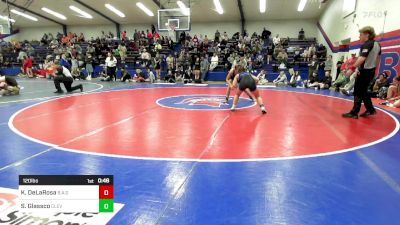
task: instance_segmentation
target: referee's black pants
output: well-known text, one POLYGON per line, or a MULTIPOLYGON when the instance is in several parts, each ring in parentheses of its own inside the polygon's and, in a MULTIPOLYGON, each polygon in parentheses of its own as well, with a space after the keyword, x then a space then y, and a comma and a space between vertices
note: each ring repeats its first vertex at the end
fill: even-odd
POLYGON ((62 92, 61 85, 59 84, 63 83, 67 91, 67 92, 71 92, 75 90, 80 89, 82 85, 81 84, 76 86, 72 87, 73 79, 72 77, 60 76, 58 76, 54 78, 54 83, 57 90, 57 91, 62 92))
POLYGON ((375 68, 371 69, 368 69, 360 70, 360 73, 356 78, 354 89, 354 105, 352 110, 351 111, 352 114, 357 115, 360 111, 362 102, 364 102, 365 107, 367 112, 372 112, 376 111, 372 103, 371 98, 368 92, 368 88, 375 75, 375 68))

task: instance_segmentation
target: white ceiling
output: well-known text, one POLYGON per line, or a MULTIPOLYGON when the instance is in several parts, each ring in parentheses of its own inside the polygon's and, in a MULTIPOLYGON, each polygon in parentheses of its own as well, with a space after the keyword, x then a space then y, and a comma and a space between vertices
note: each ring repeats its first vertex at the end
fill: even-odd
MULTIPOLYGON (((72 0, 8 0, 18 5, 27 7, 28 9, 67 25, 89 25, 112 24, 112 22, 72 0), (91 14, 95 18, 91 19, 87 19, 80 17, 73 11, 68 8, 71 4, 91 14), (44 6, 67 16, 67 20, 62 20, 48 14, 40 9, 44 6)), ((267 0, 267 12, 262 15, 259 11, 259 0, 241 0, 246 21, 280 20, 285 19, 304 19, 319 18, 325 7, 325 4, 319 9, 319 0, 309 0, 303 12, 298 12, 297 7, 300 0, 267 0)), ((156 15, 152 17, 147 16, 144 12, 137 8, 136 3, 138 0, 80 0, 109 17, 113 20, 121 24, 145 24, 157 22, 157 11, 158 7, 153 0, 139 0, 144 4, 156 15), (125 13, 126 17, 122 18, 109 11, 103 4, 108 3, 113 5, 118 9, 125 13)), ((240 21, 240 12, 238 6, 237 0, 220 0, 222 6, 224 10, 224 15, 219 15, 216 11, 212 0, 190 0, 192 13, 191 22, 209 22, 240 21)), ((34 15, 39 21, 35 22, 13 14, 10 16, 18 22, 14 23, 16 27, 49 26, 58 24, 34 15)), ((161 3, 164 8, 172 8, 177 7, 176 0, 161 0, 161 3)), ((0 1, 0 15, 7 15, 6 4, 0 1)), ((184 0, 188 5, 189 0, 184 0)), ((11 6, 10 9, 15 8, 11 6)))

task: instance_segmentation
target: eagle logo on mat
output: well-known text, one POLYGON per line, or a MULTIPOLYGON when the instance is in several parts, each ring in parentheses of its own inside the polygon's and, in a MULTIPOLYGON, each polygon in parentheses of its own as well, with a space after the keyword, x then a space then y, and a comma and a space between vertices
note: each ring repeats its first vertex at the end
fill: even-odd
POLYGON ((223 97, 191 97, 193 98, 188 98, 184 99, 180 102, 175 103, 175 104, 179 104, 196 105, 206 105, 212 107, 219 107, 224 104, 228 104, 223 97))
MULTIPOLYGON (((164 107, 169 108, 183 109, 190 110, 229 110, 233 100, 232 96, 227 103, 224 95, 199 94, 201 95, 181 95, 173 96, 162 98, 157 100, 157 104, 164 107)), ((245 108, 250 107, 255 105, 255 102, 249 99, 242 98, 237 107, 238 108, 245 108)))

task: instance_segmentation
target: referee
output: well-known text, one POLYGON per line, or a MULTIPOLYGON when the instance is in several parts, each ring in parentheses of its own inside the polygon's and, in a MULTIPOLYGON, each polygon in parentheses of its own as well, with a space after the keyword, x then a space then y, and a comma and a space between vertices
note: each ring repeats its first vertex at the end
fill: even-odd
POLYGON ((80 84, 76 86, 72 86, 72 84, 74 80, 69 70, 65 67, 59 64, 59 62, 56 62, 56 75, 54 78, 54 82, 56 89, 57 90, 53 93, 63 93, 62 89, 60 84, 63 83, 67 91, 67 92, 71 92, 75 90, 80 89, 81 93, 83 91, 83 87, 82 84, 80 84))
MULTIPOLYGON (((357 60, 353 65, 354 68, 358 68, 359 72, 356 78, 354 89, 354 105, 352 109, 349 113, 341 114, 345 118, 349 118, 358 119, 358 115, 360 111, 362 102, 364 103, 366 110, 364 113, 360 114, 360 117, 367 117, 376 114, 376 111, 372 103, 371 98, 368 92, 368 88, 375 75, 376 67, 379 61, 379 57, 381 53, 381 48, 378 42, 374 40, 375 34, 374 28, 370 26, 367 26, 359 30, 360 36, 360 41, 363 43, 360 49, 359 56, 357 60)), ((350 76, 352 72, 350 71, 345 75, 350 76)))

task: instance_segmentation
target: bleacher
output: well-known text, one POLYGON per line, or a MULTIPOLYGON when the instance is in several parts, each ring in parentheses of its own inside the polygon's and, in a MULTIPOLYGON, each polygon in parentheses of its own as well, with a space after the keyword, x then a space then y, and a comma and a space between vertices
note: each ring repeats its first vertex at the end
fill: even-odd
MULTIPOLYGON (((137 68, 141 68, 142 61, 140 58, 140 54, 137 49, 129 47, 129 43, 128 42, 127 47, 128 50, 125 62, 128 71, 133 73, 137 68)), ((33 55, 34 63, 34 67, 38 67, 38 65, 43 63, 47 55, 52 55, 54 50, 47 45, 41 45, 38 43, 30 43, 35 50, 35 54, 33 55)), ((17 75, 20 71, 20 64, 22 63, 17 62, 18 53, 11 52, 7 52, 3 54, 4 59, 8 58, 11 64, 9 68, 1 68, 1 73, 7 75, 17 75)), ((215 70, 208 73, 205 79, 212 81, 224 81, 226 77, 227 71, 225 66, 228 62, 224 60, 224 57, 219 57, 219 64, 215 70)), ((294 52, 288 52, 288 63, 297 71, 299 71, 303 79, 308 77, 308 62, 294 62, 294 52)), ((302 40, 294 38, 290 38, 281 40, 283 41, 287 40, 288 46, 286 47, 298 47, 303 49, 308 48, 312 44, 316 44, 316 38, 310 38, 302 40)), ((276 68, 278 66, 276 60, 272 60, 269 64, 265 64, 260 68, 256 69, 257 73, 263 68, 267 73, 268 80, 273 80, 278 76, 279 72, 276 68)), ((175 52, 180 52, 184 47, 178 43, 174 45, 174 50, 170 50, 167 45, 162 46, 162 49, 158 52, 162 55, 166 56, 175 52)), ((104 69, 101 65, 105 62, 103 57, 102 61, 95 63, 94 68, 94 78, 104 69)), ((82 52, 84 55, 90 42, 83 42, 78 44, 82 47, 82 52)), ((153 58, 156 53, 153 45, 148 45, 147 49, 151 54, 153 58)), ((223 49, 226 47, 237 44, 237 40, 229 40, 226 46, 219 46, 223 49)), ((166 72, 166 63, 164 59, 162 66, 162 77, 166 72)), ((111 42, 117 45, 121 42, 118 40, 114 40, 111 42)), ((209 50, 208 54, 211 58, 213 52, 209 50)), ((119 56, 117 56, 119 63, 121 60, 119 56)), ((117 75, 119 75, 121 71, 117 71, 117 75)), ((147 41, 147 39, 143 39, 142 41, 147 41)))

